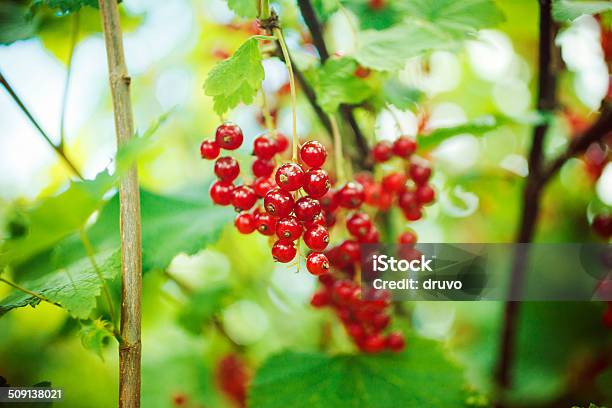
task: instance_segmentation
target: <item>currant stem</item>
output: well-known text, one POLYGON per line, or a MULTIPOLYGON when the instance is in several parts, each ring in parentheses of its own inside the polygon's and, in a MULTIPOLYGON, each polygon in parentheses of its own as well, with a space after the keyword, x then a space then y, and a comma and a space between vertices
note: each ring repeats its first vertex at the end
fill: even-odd
POLYGON ((297 125, 297 100, 294 74, 290 56, 282 32, 279 28, 274 28, 273 32, 279 43, 288 69, 291 96, 292 110, 292 161, 297 162, 298 160, 298 148, 297 125))
POLYGON ((336 171, 336 175, 340 184, 343 184, 346 180, 346 175, 344 165, 344 159, 342 145, 342 141, 341 136, 336 118, 332 114, 328 115, 332 128, 333 139, 334 149, 334 154, 336 171))
POLYGON ((403 134, 403 130, 399 116, 397 114, 389 104, 387 104, 385 108, 389 112, 393 119, 395 123, 396 127, 400 133, 401 134, 403 134))
POLYGON ((262 112, 264 117, 265 125, 268 130, 273 137, 276 137, 276 131, 273 118, 272 118, 267 100, 266 93, 262 88, 261 92, 262 100, 262 112))

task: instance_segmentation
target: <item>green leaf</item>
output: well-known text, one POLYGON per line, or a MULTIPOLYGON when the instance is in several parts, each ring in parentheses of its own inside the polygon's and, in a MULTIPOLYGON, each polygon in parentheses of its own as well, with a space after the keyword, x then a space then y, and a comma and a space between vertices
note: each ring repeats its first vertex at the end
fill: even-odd
POLYGON ((386 81, 383 85, 383 97, 385 101, 393 105, 399 109, 404 110, 413 108, 418 104, 424 94, 417 89, 409 86, 400 81, 398 78, 394 77, 386 81))
POLYGON ((253 18, 257 17, 258 9, 257 0, 228 0, 228 4, 229 8, 233 11, 239 16, 247 18, 253 18))
MULTIPOLYGON (((174 257, 180 253, 194 254, 209 244, 217 240, 224 226, 231 221, 233 214, 226 209, 213 205, 211 201, 199 202, 159 195, 145 191, 141 191, 141 198, 143 271, 155 269, 163 270, 168 266, 174 257)), ((110 237, 119 237, 119 199, 116 195, 102 211, 96 224, 91 229, 90 238, 94 246, 99 242, 104 242, 110 237)))
POLYGON ((312 0, 312 4, 318 17, 321 22, 326 22, 330 16, 338 10, 340 5, 340 1, 336 0, 312 0))
POLYGON ((103 350, 113 336, 112 324, 109 322, 100 318, 83 323, 80 331, 81 341, 83 346, 97 354, 103 361, 103 350))
POLYGON ((218 63, 209 73, 204 85, 205 94, 213 97, 214 103, 214 110, 220 115, 235 107, 241 102, 248 104, 252 102, 264 78, 264 71, 262 63, 262 56, 258 46, 257 38, 250 38, 234 53, 232 57, 218 63))
MULTIPOLYGON (((96 305, 96 299, 101 290, 101 282, 88 257, 83 257, 60 267, 38 278, 18 283, 30 291, 42 296, 52 302, 57 303, 63 307, 74 317, 80 319, 87 319, 96 305)), ((0 301, 0 316, 15 308, 38 305, 41 301, 38 297, 16 290, 0 301)), ((120 270, 120 256, 118 250, 109 250, 96 255, 96 261, 102 273, 103 278, 108 279, 114 278, 120 270)))
POLYGON ((398 3, 398 7, 411 18, 431 23, 439 29, 452 36, 457 36, 461 37, 465 35, 487 27, 492 27, 504 21, 505 17, 501 11, 492 0, 403 0, 398 3))
POLYGON ((322 109, 329 113, 335 112, 340 104, 353 104, 360 103, 372 94, 372 90, 364 80, 353 75, 358 65, 353 59, 347 58, 333 58, 328 60, 319 70, 317 74, 315 87, 318 101, 322 109))
POLYGON ((363 66, 382 71, 393 71, 403 69, 408 59, 434 50, 449 49, 456 45, 454 41, 431 25, 427 24, 422 25, 403 23, 388 29, 379 31, 367 30, 359 33, 357 38, 358 46, 354 58, 363 66))
POLYGON ((329 356, 324 354, 291 352, 287 351, 269 358, 258 371, 251 387, 249 405, 257 408, 293 407, 326 408, 343 407, 368 407, 372 408, 395 407, 455 407, 463 405, 464 397, 462 390, 463 382, 462 372, 445 358, 438 344, 424 339, 411 338, 406 351, 400 354, 360 355, 347 355, 329 356))
POLYGON ((66 14, 73 13, 80 10, 83 7, 89 6, 94 8, 98 8, 98 0, 32 0, 32 6, 35 7, 44 5, 52 9, 56 10, 62 14, 66 14))
POLYGON ((436 147, 441 143, 446 140, 457 135, 468 133, 476 136, 484 134, 494 129, 506 121, 502 118, 491 116, 486 116, 472 120, 467 123, 453 127, 439 128, 426 135, 420 135, 417 140, 418 142, 418 150, 422 152, 430 150, 436 147))
MULTIPOLYGON (((210 200, 199 202, 161 196, 142 190, 141 195, 143 273, 155 269, 165 269, 178 253, 193 254, 218 238, 224 226, 231 220, 232 214, 225 209, 213 206, 210 200)), ((18 283, 23 287, 65 307, 73 316, 82 319, 88 318, 96 303, 96 297, 100 294, 101 284, 84 249, 79 234, 75 233, 54 244, 53 248, 15 267, 16 276, 22 278, 18 283)), ((96 261, 105 279, 113 279, 120 271, 119 210, 119 200, 116 194, 102 209, 96 222, 87 231, 87 235, 96 252, 96 261)), ((40 299, 19 291, 14 291, 0 301, 0 316, 10 310, 18 307, 35 306, 39 303, 40 299)))
POLYGON ((388 29, 379 31, 369 30, 359 33, 358 38, 358 46, 355 57, 361 65, 371 68, 384 71, 392 71, 402 69, 405 65, 407 59, 437 50, 456 48, 460 42, 473 36, 477 30, 494 26, 504 20, 504 16, 492 0, 406 0, 397 2, 398 9, 407 16, 404 21, 388 29))
POLYGON ((343 1, 350 10, 357 15, 360 24, 360 28, 364 30, 369 29, 382 30, 390 27, 402 20, 402 14, 396 5, 399 2, 385 2, 384 7, 378 8, 373 8, 368 0, 351 0, 349 1, 343 1))
POLYGON ((16 1, 4 1, 0 3, 0 44, 10 44, 16 41, 26 39, 34 36, 38 28, 39 23, 39 19, 33 17, 28 7, 16 1))
POLYGON ((612 10, 612 2, 608 1, 586 1, 564 0, 555 0, 553 3, 553 11, 552 9, 553 18, 558 22, 570 22, 581 16, 586 14, 589 15, 598 14, 612 10))
POLYGON ((230 292, 229 286, 223 282, 215 285, 208 286, 204 289, 198 291, 190 296, 188 303, 182 307, 178 319, 179 323, 188 331, 194 334, 200 334, 204 325, 210 322, 214 315, 220 311, 230 292))
POLYGON ((7 240, 1 247, 0 263, 18 263, 48 248, 58 241, 82 227, 93 212, 100 208, 104 204, 103 196, 116 183, 116 177, 105 172, 101 172, 94 180, 72 182, 68 189, 58 195, 43 200, 31 209, 23 213, 24 220, 27 227, 27 234, 7 240))

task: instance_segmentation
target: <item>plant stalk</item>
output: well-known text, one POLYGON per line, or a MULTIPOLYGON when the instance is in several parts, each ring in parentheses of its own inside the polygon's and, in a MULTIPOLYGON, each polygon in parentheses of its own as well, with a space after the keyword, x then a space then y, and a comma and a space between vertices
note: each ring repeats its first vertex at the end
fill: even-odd
MULTIPOLYGON (((128 171, 120 184, 120 223, 122 266, 121 343, 119 349, 119 408, 140 408, 141 372, 141 300, 142 278, 141 228, 140 201, 137 168, 135 164, 128 171)), ((108 62, 109 78, 114 110, 116 137, 118 146, 124 145, 134 134, 133 117, 130 94, 130 78, 126 67, 117 1, 111 0, 99 0, 108 62)))
MULTIPOLYGON (((510 285, 508 296, 504 311, 504 317, 500 339, 499 353, 495 375, 495 381, 500 391, 508 389, 511 385, 512 370, 514 365, 516 333, 520 310, 520 298, 523 288, 525 268, 528 262, 529 252, 528 243, 532 242, 540 208, 542 191, 545 184, 541 178, 544 158, 543 153, 544 139, 549 126, 547 121, 535 127, 528 159, 529 171, 523 192, 522 213, 519 229, 515 241, 517 245, 511 272, 510 285)), ((554 41, 556 30, 552 17, 552 0, 539 0, 540 19, 539 26, 539 70, 537 107, 540 112, 550 112, 556 107, 556 78, 553 64, 555 48, 554 41)))

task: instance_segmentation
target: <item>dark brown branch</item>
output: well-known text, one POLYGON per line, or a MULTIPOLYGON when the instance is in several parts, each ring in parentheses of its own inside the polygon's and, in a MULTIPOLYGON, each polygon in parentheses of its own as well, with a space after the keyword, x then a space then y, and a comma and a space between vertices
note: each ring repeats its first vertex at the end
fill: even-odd
MULTIPOLYGON (((119 353, 120 364, 119 381, 119 408, 140 408, 141 368, 141 306, 142 272, 140 200, 137 169, 134 164, 123 178, 120 187, 120 224, 122 267, 121 342, 119 353)), ((126 67, 118 8, 116 0, 99 0, 107 55, 110 85, 114 111, 116 136, 118 146, 125 145, 134 134, 133 116, 130 93, 130 79, 126 67)))
MULTIPOLYGON (((506 304, 500 340, 499 353, 495 375, 495 380, 501 392, 510 387, 515 351, 515 340, 520 309, 519 299, 523 284, 525 268, 528 261, 528 246, 518 244, 512 266, 510 286, 506 304)), ((548 128, 548 121, 534 128, 533 138, 528 160, 529 172, 523 192, 522 213, 519 230, 515 242, 520 244, 532 242, 539 212, 541 194, 544 185, 541 181, 544 139, 548 128)), ((538 96, 537 107, 542 112, 551 111, 555 108, 556 94, 556 84, 555 71, 553 66, 555 49, 554 42, 556 27, 552 19, 552 0, 540 0, 539 45, 539 65, 538 96)))
POLYGON ((602 111, 596 122, 585 132, 580 136, 573 139, 565 152, 552 162, 550 166, 544 170, 541 176, 543 182, 549 181, 561 168, 568 160, 586 151, 591 144, 601 140, 612 132, 612 102, 606 102, 602 107, 602 111))
POLYGON ((22 111, 27 117, 50 147, 58 154, 77 177, 83 179, 76 167, 66 155, 62 146, 55 145, 47 134, 42 128, 38 122, 33 116, 0 71, 0 82, 22 111))
MULTIPOLYGON (((331 57, 323 39, 323 33, 322 29, 310 0, 298 0, 298 4, 301 13, 313 39, 313 42, 320 56, 322 65, 331 57)), ((359 151, 359 155, 355 158, 360 168, 372 168, 371 164, 369 160, 370 153, 367 141, 362 132, 358 124, 354 115, 354 107, 345 105, 341 105, 340 110, 343 118, 352 130, 354 137, 355 143, 359 151)))

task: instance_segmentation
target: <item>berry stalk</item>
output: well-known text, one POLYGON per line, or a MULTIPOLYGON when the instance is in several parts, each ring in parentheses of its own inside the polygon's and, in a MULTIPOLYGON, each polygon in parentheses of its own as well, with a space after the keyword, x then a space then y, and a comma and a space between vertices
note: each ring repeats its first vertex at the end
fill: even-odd
POLYGON ((279 43, 288 69, 292 108, 292 161, 297 162, 298 158, 298 149, 297 126, 297 100, 295 82, 293 69, 287 46, 280 28, 274 28, 273 32, 279 43))

